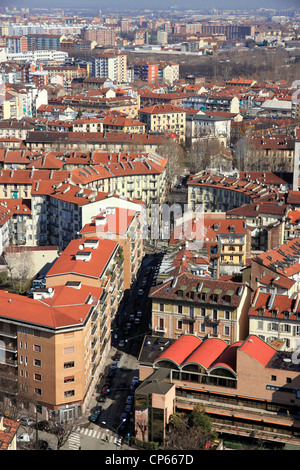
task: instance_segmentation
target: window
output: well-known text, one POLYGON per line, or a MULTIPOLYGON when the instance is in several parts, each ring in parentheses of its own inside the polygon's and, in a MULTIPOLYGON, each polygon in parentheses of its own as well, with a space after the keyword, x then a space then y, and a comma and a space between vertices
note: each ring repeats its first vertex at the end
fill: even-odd
POLYGON ((34 376, 34 380, 41 381, 42 379, 42 378, 41 374, 39 374, 35 373, 34 376))
POLYGON ((224 329, 224 335, 229 336, 230 334, 230 330, 229 326, 225 326, 224 329))
POLYGON ((182 306, 180 305, 178 305, 178 313, 182 314, 183 313, 182 306))
POLYGON ((200 314, 203 318, 204 317, 206 313, 206 309, 204 308, 200 308, 200 314))
POLYGON ((36 366, 41 367, 42 365, 42 364, 41 360, 37 359, 33 359, 33 363, 35 367, 36 366))
POLYGON ((65 370, 67 368, 71 368, 75 366, 75 365, 74 361, 68 361, 70 362, 65 362, 64 365, 65 370))
POLYGON ((276 381, 277 377, 275 375, 271 375, 271 379, 272 381, 276 381))
POLYGON ((183 324, 182 320, 178 320, 177 323, 177 329, 178 329, 182 330, 183 324))
POLYGON ((63 353, 64 355, 69 354, 73 354, 74 352, 74 346, 70 346, 68 347, 64 347, 63 349, 63 353))
POLYGON ((70 397, 75 396, 75 390, 68 390, 70 391, 65 391, 64 394, 64 398, 66 398, 70 397))
POLYGON ((159 329, 162 330, 164 329, 164 319, 163 318, 159 318, 159 329))
POLYGON ((42 349, 40 345, 34 344, 33 347, 33 351, 36 352, 41 352, 42 349))
POLYGON ((37 395, 41 396, 42 394, 42 393, 41 389, 37 388, 34 388, 34 392, 36 396, 37 395))
POLYGON ((67 376, 69 377, 64 377, 64 383, 68 383, 76 381, 75 380, 75 376, 67 376))
POLYGON ((225 311, 225 318, 226 320, 230 320, 230 312, 229 311, 225 311))
POLYGON ((160 312, 164 312, 164 304, 160 304, 160 312))

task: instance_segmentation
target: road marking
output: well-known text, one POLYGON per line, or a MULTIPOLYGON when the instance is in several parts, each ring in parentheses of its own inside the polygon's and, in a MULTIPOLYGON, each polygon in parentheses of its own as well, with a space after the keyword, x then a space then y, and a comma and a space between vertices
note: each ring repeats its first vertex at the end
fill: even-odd
POLYGON ((71 449, 78 450, 80 446, 80 435, 77 433, 72 433, 69 438, 69 448, 71 449))

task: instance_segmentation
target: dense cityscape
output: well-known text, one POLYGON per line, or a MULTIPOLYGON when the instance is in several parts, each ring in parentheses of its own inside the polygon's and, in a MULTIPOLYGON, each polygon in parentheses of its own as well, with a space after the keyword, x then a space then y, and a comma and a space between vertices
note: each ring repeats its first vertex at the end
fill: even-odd
POLYGON ((270 6, 230 8, 177 6, 110 7, 106 4, 55 7, 6 3, 0 6, 0 450, 99 450, 113 459, 105 463, 141 466, 143 455, 151 454, 150 464, 192 464, 193 451, 222 450, 299 450, 300 441, 300 8, 292 5, 270 6))

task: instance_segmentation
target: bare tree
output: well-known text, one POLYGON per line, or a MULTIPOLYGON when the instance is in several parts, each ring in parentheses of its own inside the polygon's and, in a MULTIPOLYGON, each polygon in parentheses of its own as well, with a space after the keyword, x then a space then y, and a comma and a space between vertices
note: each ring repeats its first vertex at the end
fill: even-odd
POLYGON ((5 252, 3 256, 4 262, 10 279, 12 283, 13 288, 16 293, 20 293, 24 292, 26 286, 26 282, 32 277, 32 268, 33 262, 32 257, 32 253, 24 248, 16 247, 9 247, 5 252))

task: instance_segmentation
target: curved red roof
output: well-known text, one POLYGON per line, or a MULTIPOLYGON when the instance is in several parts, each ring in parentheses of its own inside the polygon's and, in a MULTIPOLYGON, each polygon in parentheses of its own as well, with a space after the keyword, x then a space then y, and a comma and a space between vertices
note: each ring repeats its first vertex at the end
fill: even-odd
POLYGON ((176 364, 180 366, 189 355, 192 354, 195 349, 199 347, 203 340, 193 335, 187 334, 180 337, 168 348, 159 356, 156 362, 163 359, 170 360, 176 364))
POLYGON ((187 356, 185 362, 184 360, 184 365, 191 363, 196 363, 203 366, 207 370, 213 362, 218 358, 223 351, 227 348, 228 344, 224 341, 220 339, 216 338, 212 338, 205 340, 188 358, 187 356))
POLYGON ((238 348, 243 344, 242 341, 233 344, 227 347, 221 355, 217 358, 216 362, 212 364, 210 371, 211 371, 218 367, 230 369, 232 372, 236 373, 236 353, 238 348))

